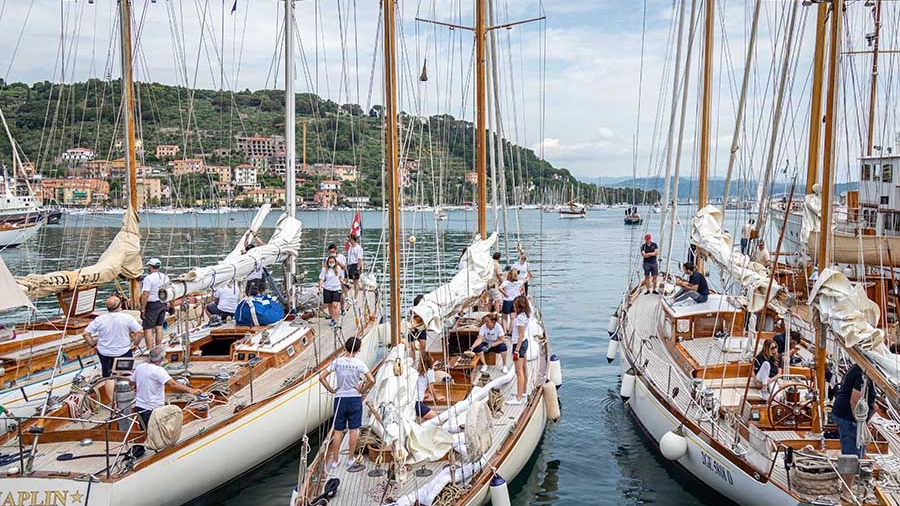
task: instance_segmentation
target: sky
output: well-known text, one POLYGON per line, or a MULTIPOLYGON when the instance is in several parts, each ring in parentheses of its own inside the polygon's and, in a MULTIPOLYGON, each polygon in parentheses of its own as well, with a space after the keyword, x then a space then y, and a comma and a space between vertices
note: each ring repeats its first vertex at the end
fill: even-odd
MULTIPOLYGON (((557 167, 567 168, 583 179, 663 174, 671 101, 677 7, 689 10, 689 0, 495 0, 495 18, 498 24, 544 16, 543 20, 496 31, 498 83, 504 137, 534 150, 557 167)), ((134 0, 137 80, 232 90, 283 88, 283 2, 275 0, 238 0, 233 14, 234 0, 134 0)), ((0 0, 0 76, 9 81, 79 81, 91 77, 119 76, 115 0, 0 0)), ((296 1, 296 92, 311 91, 340 103, 355 102, 367 107, 382 103, 379 1, 296 1)), ((416 16, 466 26, 474 24, 474 0, 400 1, 399 74, 402 109, 416 115, 445 114, 472 120, 472 33, 415 21, 416 16), (425 84, 417 79, 424 65, 430 78, 425 84)), ((792 2, 764 0, 737 173, 748 175, 764 167, 778 77, 792 2)), ((714 173, 722 177, 726 170, 752 10, 750 1, 718 0, 714 54, 712 150, 714 173)), ((792 49, 791 74, 774 165, 800 167, 809 117, 808 95, 814 7, 799 7, 792 49)), ((699 27, 693 50, 681 163, 682 176, 695 174, 697 162, 698 72, 701 61, 699 27)), ((865 16, 857 15, 861 20, 849 33, 865 31, 865 16)), ((688 21, 683 39, 687 45, 688 21)))

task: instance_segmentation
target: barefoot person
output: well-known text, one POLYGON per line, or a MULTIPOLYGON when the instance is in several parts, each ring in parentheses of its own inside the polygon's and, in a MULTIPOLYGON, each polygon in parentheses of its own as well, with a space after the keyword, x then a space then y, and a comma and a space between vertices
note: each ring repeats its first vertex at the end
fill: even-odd
POLYGON ((515 317, 512 328, 512 357, 516 374, 517 386, 515 398, 506 403, 513 405, 521 404, 527 401, 526 394, 526 390, 528 377, 527 364, 527 351, 528 347, 527 332, 528 323, 531 313, 530 305, 527 296, 520 295, 515 298, 514 306, 515 317))
POLYGON ((657 244, 651 240, 651 234, 645 234, 644 241, 640 248, 640 252, 643 259, 642 267, 645 277, 644 282, 645 290, 645 294, 653 293, 658 294, 657 288, 658 264, 658 254, 659 252, 657 244))
POLYGON ((326 390, 334 395, 334 411, 333 436, 326 461, 329 469, 336 467, 339 462, 341 444, 345 431, 349 430, 349 450, 348 467, 352 466, 362 420, 363 408, 362 398, 365 386, 374 384, 375 380, 366 364, 357 356, 361 347, 361 340, 356 337, 351 337, 344 343, 344 354, 336 359, 324 370, 319 374, 319 381, 326 390), (335 373, 335 382, 334 387, 328 379, 331 372, 335 373), (366 380, 363 386, 360 385, 362 377, 366 380))
POLYGON ((507 346, 505 342, 505 335, 503 327, 498 322, 499 318, 496 313, 488 313, 482 319, 483 324, 481 327, 477 338, 470 349, 474 353, 480 354, 480 358, 482 365, 480 370, 487 371, 484 352, 493 352, 499 354, 502 360, 502 367, 503 373, 507 373, 507 346))

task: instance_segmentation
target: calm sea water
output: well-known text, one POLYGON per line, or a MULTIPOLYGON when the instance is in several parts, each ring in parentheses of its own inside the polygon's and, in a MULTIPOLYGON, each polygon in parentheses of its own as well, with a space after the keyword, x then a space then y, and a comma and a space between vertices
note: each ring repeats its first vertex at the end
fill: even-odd
MULTIPOLYGON (((564 418, 557 424, 549 424, 539 448, 522 473, 510 485, 514 505, 636 505, 641 504, 692 505, 719 504, 685 476, 673 470, 652 451, 618 397, 619 364, 606 365, 607 322, 626 287, 626 272, 637 272, 636 247, 644 232, 658 233, 658 215, 648 215, 650 225, 628 228, 622 223, 623 210, 594 210, 583 220, 560 220, 557 215, 533 210, 509 214, 511 248, 517 235, 537 276, 535 286, 554 350, 562 359, 564 382, 560 395, 564 418)), ((251 219, 252 212, 223 215, 152 215, 141 217, 145 258, 160 257, 168 274, 182 272, 186 267, 210 264, 230 250, 251 219)), ((435 222, 431 213, 405 213, 405 258, 403 293, 406 301, 451 275, 462 247, 472 238, 473 213, 453 210, 446 222, 435 222), (415 246, 406 239, 415 234, 415 246)), ((1 255, 15 275, 91 264, 115 233, 121 216, 68 216, 62 225, 45 228, 33 241, 16 250, 3 251, 1 255)), ((247 475, 191 503, 191 506, 286 506, 297 478, 300 449, 296 445, 247 475)), ((328 242, 342 243, 353 213, 300 213, 305 232, 299 264, 314 279, 318 262, 328 242)), ((382 242, 381 212, 363 213, 364 243, 369 260, 382 242)), ((683 248, 683 231, 675 233, 677 248, 683 248)), ((41 303, 42 311, 53 311, 53 301, 41 303)), ((276 212, 266 222, 274 225, 276 212)), ((319 433, 310 436, 315 446, 319 433)))

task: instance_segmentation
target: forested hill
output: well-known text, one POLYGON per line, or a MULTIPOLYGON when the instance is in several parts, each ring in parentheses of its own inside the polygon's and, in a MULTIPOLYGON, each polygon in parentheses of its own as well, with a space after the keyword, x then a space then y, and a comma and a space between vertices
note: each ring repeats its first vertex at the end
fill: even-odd
MULTIPOLYGON (((207 164, 235 166, 246 161, 235 149, 235 135, 284 135, 284 91, 272 90, 225 92, 199 89, 195 90, 155 83, 136 83, 136 99, 145 166, 165 166, 153 156, 158 144, 175 144, 181 147, 180 157, 188 158, 227 148, 228 155, 207 157, 207 164)), ((43 81, 31 85, 0 82, 0 103, 14 137, 26 155, 44 176, 60 175, 63 169, 57 159, 68 148, 83 147, 95 150, 98 159, 121 158, 120 81, 92 80, 62 86, 43 81)), ((382 133, 379 105, 367 110, 356 104, 339 104, 312 94, 297 94, 297 127, 298 163, 302 152, 302 121, 307 123, 307 163, 353 164, 361 168, 358 182, 344 184, 343 192, 350 196, 369 196, 375 203, 381 199, 382 133)), ((430 204, 437 194, 446 205, 473 199, 473 186, 464 177, 473 167, 473 124, 447 115, 417 118, 401 114, 404 156, 420 161, 420 172, 412 174, 412 184, 406 191, 407 197, 430 204)), ((508 193, 511 202, 525 202, 539 202, 551 197, 557 201, 575 196, 587 201, 607 192, 598 192, 596 186, 577 181, 565 168, 556 169, 529 149, 505 142, 508 193)), ((0 155, 7 166, 10 159, 10 146, 3 135, 0 139, 0 155)), ((318 182, 312 177, 300 191, 301 198, 310 198, 318 182)), ((263 179, 265 186, 277 186, 281 182, 272 177, 263 179)))

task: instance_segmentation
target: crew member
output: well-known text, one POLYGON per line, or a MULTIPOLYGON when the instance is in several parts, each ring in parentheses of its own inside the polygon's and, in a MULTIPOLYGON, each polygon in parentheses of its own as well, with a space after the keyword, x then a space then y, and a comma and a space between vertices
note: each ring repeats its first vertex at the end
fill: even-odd
POLYGON ((503 296, 499 289, 499 285, 503 282, 503 271, 499 261, 501 257, 500 252, 495 252, 492 257, 492 263, 493 267, 492 278, 488 281, 487 292, 488 301, 492 312, 497 313, 501 311, 503 299, 503 296))
MULTIPOLYGON (((860 458, 864 458, 866 454, 865 444, 859 445, 857 439, 857 420, 855 414, 858 405, 865 395, 865 404, 867 409, 865 423, 868 424, 874 413, 874 407, 876 392, 873 382, 869 379, 864 380, 862 369, 855 363, 845 374, 835 397, 832 412, 832 418, 838 429, 840 441, 841 453, 845 455, 856 455, 860 458)), ((852 489, 855 477, 852 473, 841 477, 846 486, 842 486, 842 499, 847 500, 851 499, 848 489, 852 489)))
POLYGON ((484 354, 487 351, 499 354, 502 360, 502 368, 504 375, 507 371, 507 346, 505 342, 505 335, 503 327, 498 322, 499 318, 496 313, 488 313, 482 319, 483 324, 479 330, 478 336, 470 350, 481 355, 482 371, 487 370, 484 354))
POLYGON ((754 256, 754 261, 768 268, 771 267, 771 257, 769 251, 766 249, 764 240, 759 240, 757 243, 757 251, 754 256))
POLYGON ((164 357, 164 348, 156 347, 149 351, 147 362, 143 362, 136 366, 129 380, 135 384, 136 392, 134 412, 139 415, 145 429, 148 427, 150 416, 154 409, 161 407, 165 404, 165 391, 166 387, 176 391, 196 395, 202 394, 202 390, 184 385, 174 380, 164 368, 160 366, 164 357))
POLYGON ((529 269, 529 265, 527 261, 527 257, 524 253, 520 253, 518 260, 513 264, 512 268, 518 272, 518 281, 522 286, 522 294, 528 295, 529 280, 533 279, 533 275, 529 269))
POLYGON ((324 308, 331 317, 330 327, 336 327, 341 315, 342 291, 344 276, 344 271, 340 266, 335 256, 329 256, 321 271, 319 278, 318 288, 322 291, 324 308))
MULTIPOLYGON (((799 351, 801 340, 801 333, 793 329, 790 333, 790 348, 788 351, 791 358, 789 363, 794 364, 800 362, 801 360, 797 353, 799 351)), ((784 331, 773 335, 773 341, 777 344, 779 353, 785 353, 785 344, 786 337, 784 331)))
POLYGON ((642 267, 645 277, 644 281, 645 289, 645 294, 653 293, 660 294, 657 290, 658 262, 658 255, 659 251, 656 243, 652 241, 651 234, 645 234, 644 241, 640 248, 640 252, 643 259, 642 267))
MULTIPOLYGON (((82 336, 85 342, 90 346, 96 349, 101 366, 102 377, 110 378, 114 359, 121 357, 131 357, 133 349, 140 340, 142 327, 133 316, 122 312, 122 299, 113 294, 106 301, 106 307, 108 312, 97 317, 89 323, 82 336)), ((104 387, 108 396, 112 399, 114 382, 106 381, 104 387)))
POLYGON ((358 289, 360 276, 363 271, 363 262, 364 252, 362 247, 359 243, 359 237, 353 234, 349 234, 349 247, 347 251, 347 279, 352 280, 354 289, 354 298, 358 297, 358 289))
POLYGON ((218 315, 224 322, 228 317, 234 318, 234 313, 241 298, 241 294, 237 282, 233 281, 225 285, 218 287, 214 292, 214 302, 209 303, 206 307, 207 311, 210 315, 218 315))
POLYGON ((682 266, 683 272, 689 276, 687 281, 680 279, 676 279, 676 285, 680 287, 679 291, 674 297, 673 304, 680 302, 689 298, 698 303, 707 302, 709 293, 708 284, 706 278, 696 270, 695 265, 691 262, 685 262, 682 266))
POLYGON ((339 459, 342 439, 345 431, 350 430, 349 438, 348 467, 352 467, 363 413, 362 396, 366 386, 374 384, 375 380, 366 364, 357 356, 361 347, 361 340, 356 337, 350 337, 344 344, 345 354, 337 358, 324 370, 319 375, 320 384, 328 391, 334 394, 334 412, 333 435, 326 460, 328 469, 336 467, 339 459), (337 379, 333 387, 328 378, 333 371, 337 379), (366 383, 361 386, 361 378, 365 378, 366 383))
POLYGON ((741 232, 741 238, 740 243, 741 249, 741 253, 745 255, 750 255, 750 250, 749 245, 754 227, 754 221, 751 217, 748 222, 748 223, 743 226, 741 232))
POLYGON ((149 274, 145 276, 141 283, 141 306, 142 324, 144 331, 145 343, 148 350, 162 343, 163 337, 163 326, 166 316, 167 304, 159 300, 159 288, 170 281, 168 276, 160 272, 161 262, 158 258, 151 258, 147 263, 149 274))

